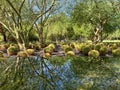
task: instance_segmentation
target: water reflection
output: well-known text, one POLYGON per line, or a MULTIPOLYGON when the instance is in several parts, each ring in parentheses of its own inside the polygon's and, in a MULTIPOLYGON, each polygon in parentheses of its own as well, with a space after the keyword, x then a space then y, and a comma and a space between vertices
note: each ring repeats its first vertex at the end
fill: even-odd
POLYGON ((0 61, 0 90, 120 90, 120 59, 118 58, 100 58, 100 60, 98 61, 90 62, 94 59, 86 57, 70 57, 72 58, 57 57, 48 59, 44 59, 39 57, 23 58, 15 57, 16 58, 11 58, 8 60, 4 61, 0 61))

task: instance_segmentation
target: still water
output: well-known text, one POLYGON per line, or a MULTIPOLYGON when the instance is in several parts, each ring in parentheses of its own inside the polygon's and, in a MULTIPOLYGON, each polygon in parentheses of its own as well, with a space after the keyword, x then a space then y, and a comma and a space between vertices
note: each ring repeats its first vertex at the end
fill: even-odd
POLYGON ((120 90, 120 58, 102 58, 96 59, 88 57, 55 57, 47 59, 42 59, 39 57, 25 58, 21 58, 17 57, 15 58, 10 58, 9 60, 1 61, 0 62, 0 90, 120 90))

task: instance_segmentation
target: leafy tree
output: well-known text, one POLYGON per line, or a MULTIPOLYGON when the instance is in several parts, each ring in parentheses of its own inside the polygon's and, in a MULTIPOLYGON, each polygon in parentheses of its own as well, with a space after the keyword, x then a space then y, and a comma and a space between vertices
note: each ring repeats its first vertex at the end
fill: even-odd
POLYGON ((83 1, 79 1, 81 2, 77 3, 73 10, 73 11, 71 14, 72 21, 75 23, 77 23, 78 26, 80 26, 84 24, 91 24, 92 28, 93 35, 92 38, 91 38, 94 43, 101 42, 107 35, 108 34, 104 34, 106 36, 103 36, 103 32, 104 33, 108 33, 112 32, 118 28, 119 28, 119 23, 118 19, 120 19, 119 10, 119 5, 118 1, 110 0, 85 0, 83 1))
POLYGON ((55 0, 48 1, 49 2, 51 3, 48 3, 47 5, 47 1, 48 0, 21 0, 23 1, 19 0, 1 0, 0 4, 1 6, 1 12, 2 14, 0 16, 0 24, 2 24, 6 29, 14 38, 19 46, 20 50, 25 50, 26 45, 29 41, 28 35, 29 37, 29 32, 35 28, 34 26, 38 24, 40 21, 40 26, 39 24, 40 29, 38 30, 39 32, 37 33, 42 34, 43 30, 41 29, 41 25, 43 29, 44 23, 42 22, 45 22, 47 17, 49 10, 50 12, 55 3, 55 0), (42 3, 42 5, 38 5, 41 3, 37 3, 37 1, 42 3))

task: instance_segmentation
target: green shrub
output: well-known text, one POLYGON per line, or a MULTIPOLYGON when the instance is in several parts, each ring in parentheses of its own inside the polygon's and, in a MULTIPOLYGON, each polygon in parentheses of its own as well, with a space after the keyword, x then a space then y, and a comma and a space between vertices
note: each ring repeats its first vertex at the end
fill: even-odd
POLYGON ((31 31, 29 34, 29 41, 39 41, 39 38, 36 32, 35 31, 31 31))
POLYGON ((79 43, 81 44, 76 44, 75 47, 76 50, 81 51, 81 48, 86 44, 83 43, 79 43))
POLYGON ((100 51, 100 48, 105 45, 101 44, 103 43, 96 43, 98 44, 94 45, 94 49, 100 51))
POLYGON ((99 51, 100 53, 100 55, 104 55, 108 53, 108 48, 106 46, 102 46, 104 47, 101 47, 99 51))
POLYGON ((69 51, 65 54, 68 56, 75 56, 75 53, 73 51, 69 51))
POLYGON ((118 49, 117 48, 117 44, 113 44, 109 45, 110 50, 118 49))
POLYGON ((70 51, 74 50, 70 47, 66 47, 68 48, 65 48, 64 52, 65 51, 66 54, 69 50, 70 51))
POLYGON ((14 46, 10 46, 7 50, 7 53, 10 57, 10 55, 16 55, 18 51, 18 48, 14 46))
POLYGON ((112 50, 113 57, 114 56, 120 56, 120 48, 112 50))
POLYGON ((44 50, 45 53, 52 53, 53 52, 53 48, 49 47, 45 47, 44 50))
POLYGON ((34 48, 34 44, 33 43, 29 43, 28 47, 27 48, 33 49, 34 48))
POLYGON ((88 55, 88 53, 91 49, 92 48, 88 45, 85 45, 81 47, 81 50, 83 54, 88 55))
POLYGON ((68 45, 62 45, 61 47, 64 51, 65 49, 71 47, 68 45))
POLYGON ((53 49, 55 49, 55 45, 54 44, 50 44, 47 46, 53 49))
POLYGON ((88 56, 96 58, 99 57, 100 53, 99 55, 99 51, 95 50, 91 50, 88 52, 88 56))

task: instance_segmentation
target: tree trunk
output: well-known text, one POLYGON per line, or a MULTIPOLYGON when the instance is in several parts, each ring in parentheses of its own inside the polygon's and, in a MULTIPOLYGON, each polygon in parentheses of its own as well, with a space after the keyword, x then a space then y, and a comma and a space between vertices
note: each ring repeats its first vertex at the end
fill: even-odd
POLYGON ((1 23, 0 25, 0 33, 2 34, 4 42, 7 42, 6 34, 4 30, 3 31, 3 27, 1 23))
POLYGON ((3 38, 4 42, 7 42, 6 34, 5 33, 1 34, 3 35, 3 38))
POLYGON ((99 27, 95 27, 94 31, 94 35, 92 41, 94 44, 102 42, 102 40, 101 42, 102 38, 101 35, 102 37, 101 33, 102 35, 102 30, 101 26, 97 26, 99 27))
POLYGON ((39 33, 39 41, 44 48, 44 44, 43 31, 43 27, 41 27, 39 33))
POLYGON ((22 51, 26 50, 25 44, 23 43, 19 43, 21 42, 17 41, 20 51, 22 51))

